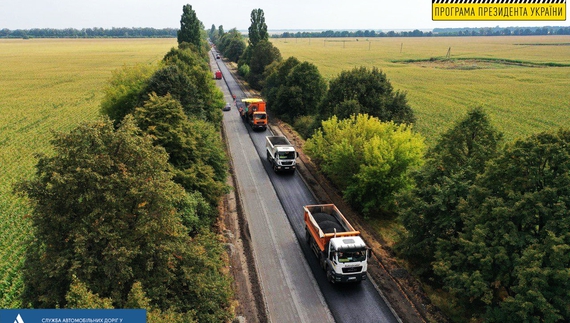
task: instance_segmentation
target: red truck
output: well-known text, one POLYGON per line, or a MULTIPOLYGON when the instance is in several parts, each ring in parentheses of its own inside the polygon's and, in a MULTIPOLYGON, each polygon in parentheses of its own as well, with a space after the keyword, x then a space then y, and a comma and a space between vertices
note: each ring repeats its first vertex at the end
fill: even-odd
POLYGON ((215 72, 215 79, 222 79, 222 72, 219 70, 215 72))
POLYGON ((331 283, 342 282, 360 282, 366 279, 367 265, 367 261, 370 255, 369 249, 361 237, 359 232, 353 227, 334 204, 322 204, 318 205, 308 205, 304 206, 304 218, 306 233, 306 239, 309 244, 311 249, 319 260, 320 265, 326 272, 327 278, 331 283))
POLYGON ((239 113, 243 120, 251 125, 252 129, 260 129, 264 131, 267 129, 267 122, 266 103, 262 99, 258 98, 246 98, 241 100, 241 104, 238 104, 239 108, 239 113))

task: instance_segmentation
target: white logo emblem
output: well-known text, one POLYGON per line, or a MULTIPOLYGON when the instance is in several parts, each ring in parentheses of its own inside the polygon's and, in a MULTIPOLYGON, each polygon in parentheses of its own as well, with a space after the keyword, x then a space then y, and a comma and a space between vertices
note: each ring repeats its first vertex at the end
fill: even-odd
POLYGON ((23 319, 21 318, 20 314, 18 314, 15 321, 13 322, 16 323, 24 323, 23 319))

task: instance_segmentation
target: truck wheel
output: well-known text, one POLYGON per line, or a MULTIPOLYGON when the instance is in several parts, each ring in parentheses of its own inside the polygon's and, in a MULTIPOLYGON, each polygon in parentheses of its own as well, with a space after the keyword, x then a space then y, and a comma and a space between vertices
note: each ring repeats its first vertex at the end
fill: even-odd
POLYGON ((326 269, 325 269, 327 273, 327 280, 332 284, 334 284, 334 279, 332 275, 331 276, 331 271, 329 270, 329 266, 326 266, 326 269))
POLYGON ((319 258, 319 261, 320 265, 323 270, 327 271, 327 267, 325 259, 322 253, 321 254, 319 258))
POLYGON ((332 284, 334 284, 335 283, 330 271, 330 269, 329 271, 327 267, 326 272, 327 280, 332 284))
POLYGON ((307 243, 308 244, 310 245, 311 238, 310 233, 307 228, 305 231, 305 239, 307 243))

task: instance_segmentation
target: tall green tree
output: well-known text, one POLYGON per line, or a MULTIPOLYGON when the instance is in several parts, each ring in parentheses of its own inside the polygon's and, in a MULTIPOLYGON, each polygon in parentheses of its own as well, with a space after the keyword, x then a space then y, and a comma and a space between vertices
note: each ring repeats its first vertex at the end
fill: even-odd
POLYGON ((91 124, 83 124, 68 134, 58 134, 52 143, 56 152, 54 157, 40 156, 35 178, 20 185, 19 190, 29 196, 34 207, 32 218, 35 236, 26 259, 24 304, 30 304, 36 307, 65 306, 65 295, 74 275, 102 297, 111 297, 120 305, 132 282, 133 277, 146 275, 165 278, 171 275, 169 268, 141 266, 136 263, 155 256, 166 261, 171 257, 165 252, 181 235, 183 231, 176 216, 175 203, 184 197, 183 189, 171 181, 172 173, 168 170, 167 155, 163 148, 152 145, 151 137, 139 137, 139 131, 130 118, 122 124, 116 132, 110 121, 101 121, 91 124), (158 248, 157 240, 167 248, 158 248), (153 233, 149 230, 161 229, 153 233), (150 270, 158 270, 153 275, 150 270))
POLYGON ((365 67, 359 67, 349 71, 342 71, 340 75, 331 81, 329 85, 329 89, 320 108, 320 113, 323 120, 335 115, 341 119, 346 118, 353 114, 364 113, 378 118, 383 121, 393 121, 397 123, 402 123, 411 124, 415 122, 415 117, 413 111, 409 105, 405 93, 398 91, 394 91, 392 86, 385 74, 375 67, 368 69, 365 67), (344 104, 345 101, 351 101, 359 103, 344 104))
POLYGON ((290 122, 304 115, 315 114, 320 103, 326 91, 326 83, 315 65, 307 62, 299 62, 296 58, 292 57, 278 64, 276 68, 270 68, 273 72, 266 71, 266 75, 269 74, 265 79, 264 86, 262 91, 272 112, 290 122))
POLYGON ((484 172, 485 163, 496 156, 502 136, 491 124, 487 115, 480 107, 468 112, 466 116, 440 137, 433 148, 428 151, 425 164, 414 176, 416 184, 414 189, 400 197, 400 221, 407 231, 395 249, 412 264, 414 271, 428 279, 434 279, 432 267, 438 242, 442 240, 449 241, 457 236, 459 232, 463 230, 463 221, 458 209, 459 203, 467 198, 470 186, 474 183, 476 177, 484 172))
POLYGON ((57 134, 52 142, 54 149, 54 155, 39 157, 35 178, 19 183, 17 190, 29 197, 33 208, 31 215, 33 233, 26 256, 23 276, 25 285, 22 304, 36 308, 75 307, 90 303, 121 308, 130 302, 129 295, 136 282, 141 283, 153 309, 182 313, 195 312, 199 322, 221 322, 230 319, 231 290, 229 278, 223 274, 223 245, 212 233, 199 234, 192 239, 183 223, 178 207, 187 195, 181 186, 173 182, 167 155, 164 148, 154 145, 151 136, 141 136, 131 117, 127 117, 117 129, 109 119, 80 125, 68 134, 57 134))
POLYGON ((248 28, 249 42, 249 46, 255 47, 260 41, 269 40, 269 35, 268 33, 263 10, 259 8, 252 10, 250 19, 251 23, 250 27, 248 28))
POLYGON ((330 119, 322 122, 322 129, 318 130, 312 138, 308 139, 305 145, 305 149, 322 170, 343 192, 345 198, 355 207, 361 211, 367 216, 380 214, 384 210, 393 211, 396 193, 410 188, 413 182, 409 174, 412 169, 421 165, 425 147, 423 138, 412 131, 411 127, 390 122, 381 122, 379 119, 365 115, 357 115, 341 120, 334 116, 330 119))
POLYGON ((202 218, 206 217, 207 224, 211 225, 217 216, 216 209, 219 199, 227 190, 226 182, 227 172, 227 160, 223 145, 214 126, 209 123, 190 119, 186 116, 180 103, 168 94, 162 97, 152 94, 144 106, 136 109, 134 116, 135 121, 144 133, 151 135, 157 145, 164 147, 169 156, 169 162, 174 168, 174 181, 180 184, 189 192, 198 192, 209 202, 211 206, 206 214, 199 214, 198 217, 202 218))
POLYGON ((213 23, 208 33, 208 36, 212 42, 216 42, 218 37, 217 32, 217 30, 214 24, 213 23))
POLYGON ((220 90, 216 87, 211 75, 205 64, 198 55, 189 49, 173 49, 165 55, 163 67, 154 73, 147 83, 140 100, 139 106, 142 106, 149 98, 152 92, 161 97, 169 94, 181 103, 184 109, 185 113, 189 116, 208 121, 219 127, 222 116, 220 108, 223 104, 223 95, 220 90))
POLYGON ((249 66, 250 70, 248 75, 247 80, 250 86, 255 89, 260 90, 263 88, 262 84, 264 77, 265 68, 271 64, 271 63, 281 61, 282 57, 279 49, 275 47, 272 43, 267 40, 263 40, 253 47, 250 60, 249 61, 249 66))
POLYGON ((190 4, 183 5, 183 13, 181 17, 180 24, 180 29, 177 34, 177 40, 179 45, 185 42, 193 45, 197 48, 201 48, 201 39, 202 23, 199 21, 195 12, 190 4))
POLYGON ((564 322, 570 319, 570 243, 570 129, 561 129, 557 131, 540 133, 511 143, 494 159, 489 162, 483 175, 477 178, 465 203, 459 206, 466 227, 450 245, 442 244, 436 255, 435 272, 443 278, 447 288, 457 296, 464 307, 479 308, 485 313, 482 317, 488 322, 564 322))
MULTIPOLYGON (((238 70, 242 76, 246 78, 250 84, 256 89, 261 89, 260 81, 262 77, 263 69, 268 63, 260 63, 263 68, 259 69, 258 67, 251 68, 251 63, 258 65, 254 60, 260 57, 253 58, 258 44, 263 41, 267 41, 269 38, 265 21, 264 13, 262 9, 254 9, 251 13, 251 24, 248 30, 248 44, 238 62, 238 70), (251 80, 249 79, 252 69, 253 71, 253 75, 251 80), (249 71, 246 73, 242 72, 244 71, 249 71)), ((267 54, 265 51, 262 55, 267 54)), ((270 63, 274 59, 270 59, 270 63)), ((262 49, 263 52, 266 49, 262 49)))
MULTIPOLYGON (((266 100, 269 106, 273 105, 277 98, 277 94, 280 88, 286 85, 287 77, 293 68, 301 63, 296 57, 291 56, 285 60, 281 61, 275 62, 266 67, 265 85, 261 93, 266 100)), ((277 111, 272 107, 271 110, 278 115, 284 114, 283 111, 277 111)))
POLYGON ((224 34, 223 38, 219 41, 219 48, 227 59, 237 63, 244 52, 246 48, 246 43, 242 34, 235 27, 224 34))

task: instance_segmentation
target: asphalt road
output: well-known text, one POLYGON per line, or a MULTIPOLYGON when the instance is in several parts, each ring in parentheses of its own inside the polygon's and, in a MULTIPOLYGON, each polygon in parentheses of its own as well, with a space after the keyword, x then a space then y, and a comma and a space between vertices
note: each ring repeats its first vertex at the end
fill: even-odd
POLYGON ((326 280, 326 276, 304 238, 303 206, 317 203, 303 180, 297 172, 290 174, 275 173, 266 158, 265 145, 265 136, 271 135, 269 131, 255 132, 246 124, 240 118, 232 98, 232 94, 240 98, 245 95, 222 62, 212 57, 213 69, 217 67, 222 71, 224 78, 216 81, 224 93, 227 102, 232 103, 232 110, 224 112, 224 126, 228 139, 231 156, 238 183, 238 190, 248 222, 259 276, 267 307, 268 316, 272 322, 344 322, 348 323, 367 322, 399 322, 370 280, 354 285, 333 285, 326 280))

